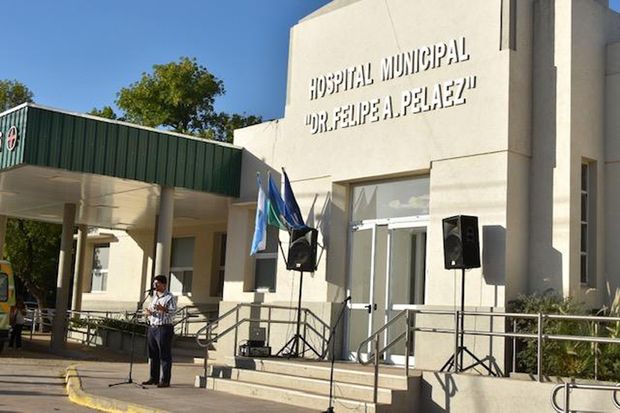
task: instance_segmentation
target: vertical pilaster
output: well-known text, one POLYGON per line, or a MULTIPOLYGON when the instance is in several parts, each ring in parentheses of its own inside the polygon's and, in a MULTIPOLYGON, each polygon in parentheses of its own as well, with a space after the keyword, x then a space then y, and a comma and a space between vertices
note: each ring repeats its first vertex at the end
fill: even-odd
POLYGON ((51 347, 52 351, 60 351, 65 348, 66 320, 66 314, 68 302, 72 253, 73 229, 75 222, 76 204, 64 204, 63 223, 57 280, 57 286, 55 312, 52 326, 51 347))
POLYGON ((170 271, 170 262, 173 222, 174 210, 174 188, 161 186, 160 204, 157 225, 157 230, 155 266, 155 275, 164 275, 168 276, 170 271))
POLYGON ((72 300, 72 309, 76 311, 80 311, 82 306, 82 297, 84 274, 84 261, 86 246, 86 241, 88 229, 88 226, 84 225, 78 225, 78 232, 76 250, 76 259, 74 273, 73 293, 72 300))

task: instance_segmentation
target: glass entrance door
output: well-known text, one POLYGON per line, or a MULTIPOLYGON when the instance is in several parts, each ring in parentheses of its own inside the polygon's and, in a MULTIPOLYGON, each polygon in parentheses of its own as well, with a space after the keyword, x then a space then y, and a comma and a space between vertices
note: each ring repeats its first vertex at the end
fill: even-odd
MULTIPOLYGON (((426 221, 390 223, 384 220, 354 226, 351 231, 349 261, 350 265, 349 290, 351 297, 348 321, 348 351, 351 358, 356 357, 360 343, 385 324, 405 306, 423 303, 426 262, 426 221)), ((384 345, 404 330, 404 322, 400 325, 396 326, 385 333, 382 338, 384 345)), ((404 362, 404 347, 400 350, 396 349, 386 356, 393 362, 404 362)), ((367 347, 360 349, 363 357, 372 349, 367 347)))
MULTIPOLYGON (((349 292, 351 296, 349 307, 348 340, 348 350, 352 358, 356 357, 359 344, 384 322, 387 252, 384 247, 387 237, 387 226, 371 223, 353 227, 351 232, 350 255, 350 285, 349 292)), ((368 352, 368 348, 360 349, 363 356, 368 352)))
MULTIPOLYGON (((388 247, 389 254, 388 269, 388 292, 386 314, 386 320, 392 319, 402 310, 424 304, 424 292, 426 273, 426 248, 427 228, 425 223, 414 224, 407 223, 394 225, 389 226, 388 247)), ((397 364, 405 364, 405 343, 401 343, 394 346, 386 356, 387 360, 397 364)), ((406 321, 404 317, 389 328, 385 335, 386 344, 390 342, 405 331, 406 321)), ((412 342, 409 353, 413 356, 414 350, 412 342)), ((410 359, 410 364, 414 365, 414 360, 410 359)))

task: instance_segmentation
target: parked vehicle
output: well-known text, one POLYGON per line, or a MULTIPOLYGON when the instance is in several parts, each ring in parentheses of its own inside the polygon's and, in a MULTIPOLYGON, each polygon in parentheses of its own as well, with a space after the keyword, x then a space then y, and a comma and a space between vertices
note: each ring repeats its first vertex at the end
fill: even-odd
POLYGON ((11 265, 8 261, 4 261, 0 260, 0 353, 4 348, 5 344, 9 337, 10 323, 9 325, 10 311, 11 307, 15 305, 16 293, 15 288, 14 277, 11 265))

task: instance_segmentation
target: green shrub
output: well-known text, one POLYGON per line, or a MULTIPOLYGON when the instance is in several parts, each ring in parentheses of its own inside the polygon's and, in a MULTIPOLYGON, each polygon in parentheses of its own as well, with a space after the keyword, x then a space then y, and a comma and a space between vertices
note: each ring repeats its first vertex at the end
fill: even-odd
MULTIPOLYGON (((598 357, 598 378, 602 380, 616 381, 620 381, 620 345, 614 344, 599 344, 597 353, 598 357)), ((598 329, 598 336, 616 338, 620 338, 620 322, 612 322, 614 323, 601 324, 598 329)), ((612 304, 609 308, 604 308, 599 311, 598 315, 613 317, 620 317, 620 291, 617 290, 612 304)))
POLYGON ((133 329, 137 335, 146 335, 148 326, 142 322, 133 322, 125 320, 109 318, 88 319, 75 316, 70 319, 70 324, 71 328, 79 329, 90 327, 91 329, 102 328, 108 328, 130 333, 133 329))
MULTIPOLYGON (((544 340, 543 345, 543 374, 557 376, 582 377, 594 377, 594 347, 591 343, 572 341, 544 340)), ((588 315, 589 313, 584 306, 570 298, 565 299, 556 295, 532 296, 522 296, 510 304, 509 308, 511 312, 538 314, 536 313, 568 315, 588 315)), ((543 333, 551 335, 589 336, 593 335, 593 323, 585 321, 543 319, 543 333)), ((537 339, 525 339, 520 341, 517 350, 517 370, 533 374, 537 374, 537 339)), ((517 332, 537 334, 537 319, 517 319, 517 332)))
POLYGON ((97 321, 98 325, 102 327, 106 327, 125 332, 130 332, 135 331, 135 334, 146 335, 148 327, 147 325, 141 322, 132 322, 124 320, 109 318, 104 318, 97 321))

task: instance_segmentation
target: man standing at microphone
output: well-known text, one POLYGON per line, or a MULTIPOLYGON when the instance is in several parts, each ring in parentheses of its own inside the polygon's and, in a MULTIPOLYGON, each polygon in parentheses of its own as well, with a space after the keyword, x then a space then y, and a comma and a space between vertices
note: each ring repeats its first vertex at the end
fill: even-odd
POLYGON ((176 302, 175 297, 167 290, 167 278, 163 275, 158 275, 154 278, 153 287, 154 293, 150 305, 145 309, 145 313, 148 317, 150 326, 149 325, 147 338, 148 344, 148 353, 150 361, 150 379, 142 383, 144 385, 156 385, 161 388, 170 386, 172 362, 171 348, 174 331, 173 328, 173 317, 176 310, 176 302), (160 365, 161 367, 161 381, 160 378, 160 365))

